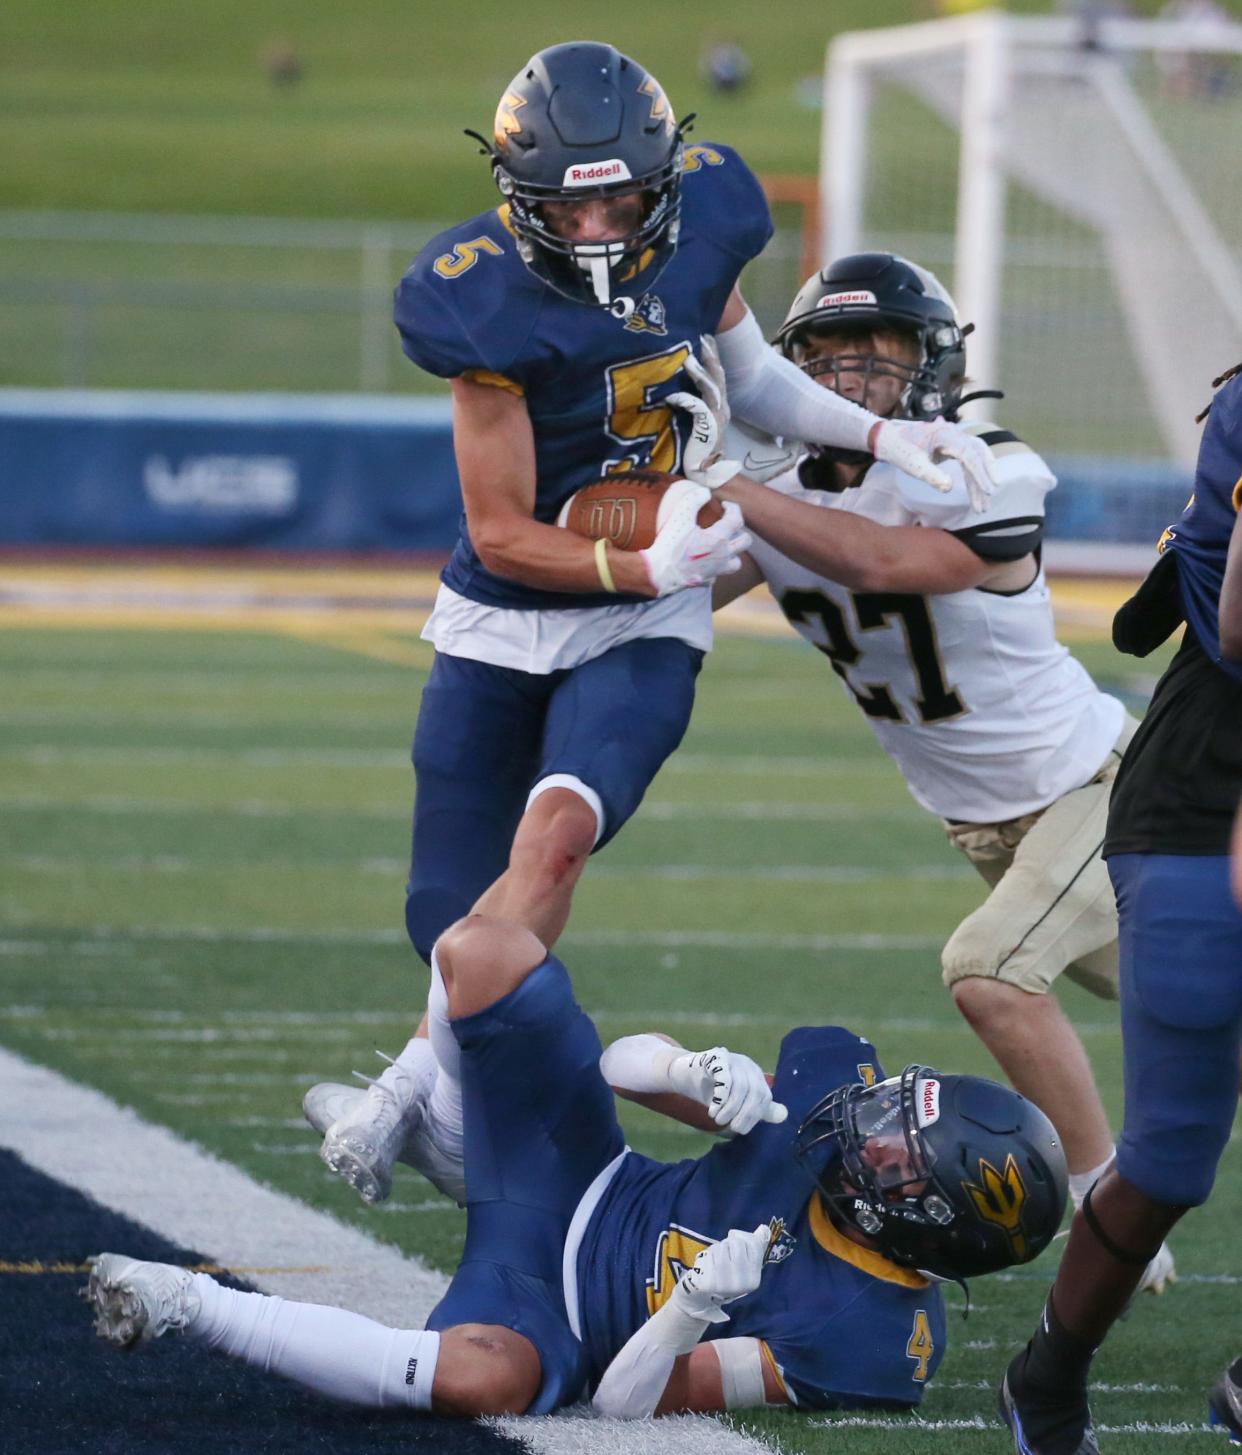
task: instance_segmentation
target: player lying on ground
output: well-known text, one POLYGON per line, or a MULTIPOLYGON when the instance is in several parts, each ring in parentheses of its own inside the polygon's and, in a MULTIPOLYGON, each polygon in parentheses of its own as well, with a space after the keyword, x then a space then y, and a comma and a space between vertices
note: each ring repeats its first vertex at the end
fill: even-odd
MULTIPOLYGON (((551 947, 561 934, 586 860, 622 828, 687 727, 702 657, 711 645, 710 579, 737 566, 741 523, 735 506, 715 526, 699 527, 696 513, 719 478, 668 397, 694 386, 687 369, 703 335, 715 334, 738 416, 776 434, 870 450, 946 487, 950 481, 931 456, 958 452, 985 492, 991 463, 986 446, 950 425, 888 420, 816 387, 768 347, 736 284, 744 265, 765 247, 772 227, 762 189, 742 159, 725 145, 689 144, 656 78, 610 46, 576 41, 533 56, 503 93, 486 150, 502 203, 438 236, 417 258, 397 289, 396 320, 408 357, 452 385, 454 441, 464 504, 463 529, 424 633, 437 652, 420 704, 413 754, 417 785, 406 921, 412 943, 425 960, 441 930, 472 909, 514 918, 551 947), (704 489, 643 552, 623 551, 555 527, 567 498, 607 473, 645 468, 682 473, 704 489)), ((433 1075, 423 1039, 416 1036, 346 1125, 330 1129, 321 1155, 370 1202, 387 1196, 392 1164, 371 1157, 402 1113, 404 1096, 433 1075)))
MULTIPOLYGON (((1039 558, 1045 498, 1056 482, 1042 459, 1006 429, 971 423, 996 456, 997 487, 981 512, 972 509, 967 482, 949 461, 955 488, 943 495, 893 465, 853 451, 788 449, 734 435, 731 451, 782 470, 762 485, 738 478, 720 492, 740 504, 754 540, 741 571, 715 584, 718 606, 765 580, 789 621, 829 659, 921 806, 934 813, 992 890, 984 903, 961 923, 942 951, 942 973, 956 1004, 1018 1090, 1042 1107, 1063 1137, 1076 1205, 1115 1155, 1112 1137, 1084 1047, 1052 990, 1062 973, 1103 998, 1117 998, 1117 918, 1112 887, 1099 853, 1110 791, 1124 747, 1136 727, 1118 700, 1100 691, 1055 637, 1050 595, 1039 558)), ((966 351, 952 299, 931 273, 888 253, 840 258, 801 287, 777 336, 780 349, 816 383, 888 417, 956 416, 965 381, 966 351)), ((1172 1276, 1172 1256, 1162 1247, 1144 1282, 1158 1292, 1172 1276)))
POLYGON ((914 1067, 885 1081, 872 1046, 841 1028, 800 1028, 785 1036, 771 1089, 755 1063, 722 1050, 689 1054, 658 1036, 629 1037, 602 1054, 594 1025, 575 1003, 565 969, 528 930, 510 922, 476 915, 451 927, 438 944, 453 1041, 441 1073, 460 1082, 465 1109, 465 1176, 470 1195, 464 1257, 425 1331, 389 1329, 352 1313, 222 1288, 208 1276, 106 1253, 96 1261, 88 1287, 100 1335, 124 1347, 177 1328, 202 1343, 356 1404, 462 1414, 548 1411, 592 1393, 597 1411, 622 1417, 788 1403, 814 1408, 915 1406, 943 1354, 946 1328, 937 1278, 961 1279, 1032 1259, 1055 1234, 1065 1203, 1065 1162, 1053 1127, 1035 1106, 996 1083, 914 1067), (735 1134, 697 1159, 665 1164, 626 1150, 606 1073, 632 1096, 696 1114, 735 1134))
MULTIPOLYGON (((1242 367, 1225 376, 1208 414, 1190 504, 1161 541, 1162 558, 1114 621, 1114 643, 1123 651, 1144 657, 1186 621, 1181 647, 1156 686, 1149 711, 1126 753, 1113 796, 1104 848, 1120 911, 1122 1024, 1126 1098, 1116 1164, 1097 1183, 1077 1215, 1038 1329, 1008 1367, 1001 1393, 1001 1412, 1022 1455, 1094 1455, 1098 1448, 1088 1406, 1088 1372, 1095 1352, 1131 1297, 1150 1253, 1188 1210, 1206 1202, 1236 1118, 1242 1027, 1242 910, 1231 895, 1230 833, 1242 787, 1242 367)), ((1242 1442, 1242 1364, 1239 1360, 1211 1394, 1211 1417, 1242 1442)))

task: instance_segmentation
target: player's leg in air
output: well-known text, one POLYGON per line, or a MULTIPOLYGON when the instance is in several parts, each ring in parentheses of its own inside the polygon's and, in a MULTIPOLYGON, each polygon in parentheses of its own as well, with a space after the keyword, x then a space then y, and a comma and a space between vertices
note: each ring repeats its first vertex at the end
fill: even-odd
POLYGON ((586 1381, 585 1357, 567 1318, 561 1264, 570 1220, 588 1187, 625 1149, 610 1090, 599 1071, 600 1043, 592 1023, 575 1004, 565 969, 528 930, 490 917, 475 916, 451 928, 441 939, 438 960, 459 1061, 466 1114, 468 1175, 473 1189, 463 1261, 425 1330, 395 1330, 350 1312, 226 1289, 204 1274, 107 1253, 96 1260, 88 1289, 101 1336, 124 1348, 176 1329, 203 1344, 342 1400, 371 1408, 403 1408, 452 1415, 545 1412, 580 1396, 586 1381))
POLYGON ((544 944, 555 943, 567 919, 574 889, 591 852, 606 845, 637 809, 651 780, 686 732, 703 653, 675 637, 628 640, 575 668, 541 677, 439 657, 422 702, 414 754, 418 781, 407 924, 413 943, 432 966, 427 1015, 406 1048, 366 1091, 330 1082, 311 1087, 303 1104, 308 1119, 325 1137, 320 1156, 370 1203, 389 1196, 394 1162, 412 1164, 461 1203, 462 1114, 453 1079, 438 1075, 438 1066, 456 1059, 434 944, 441 930, 467 912, 494 914, 526 927, 544 944))
MULTIPOLYGON (((1117 920, 1113 889, 1100 853, 1112 782, 1135 724, 1130 722, 1101 771, 1088 784, 1063 796, 1041 813, 999 825, 949 825, 949 835, 993 889, 986 902, 959 926, 941 955, 944 978, 961 1013, 986 1045, 1014 1087, 1041 1107, 1061 1133, 1070 1171, 1070 1192, 1076 1208, 1114 1160, 1115 1146, 1084 1045, 1053 992, 1061 973, 1103 999, 1118 998, 1117 920)), ((1140 1281, 1140 1288, 1158 1293, 1176 1277, 1171 1251, 1162 1242, 1140 1281)))

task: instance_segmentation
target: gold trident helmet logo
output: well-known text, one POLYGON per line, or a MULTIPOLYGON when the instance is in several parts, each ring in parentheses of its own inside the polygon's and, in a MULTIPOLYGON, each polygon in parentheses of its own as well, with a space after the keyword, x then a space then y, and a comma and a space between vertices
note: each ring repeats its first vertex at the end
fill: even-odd
POLYGON ((969 1195, 977 1215, 984 1222, 1001 1228, 1009 1238, 1016 1260, 1024 1261, 1028 1254, 1028 1243, 1021 1225, 1022 1213, 1027 1197, 1027 1191, 1013 1154, 1008 1154, 1003 1174, 984 1158, 979 1159, 980 1185, 964 1181, 962 1186, 969 1195))
POLYGON ((506 91, 498 105, 494 122, 494 137, 497 147, 504 149, 507 145, 507 138, 522 132, 522 125, 516 114, 519 109, 527 104, 527 99, 510 91, 506 91))
POLYGON ((651 106, 648 122, 653 123, 664 121, 669 129, 675 126, 675 119, 665 93, 655 77, 649 74, 638 88, 639 93, 650 98, 651 106))

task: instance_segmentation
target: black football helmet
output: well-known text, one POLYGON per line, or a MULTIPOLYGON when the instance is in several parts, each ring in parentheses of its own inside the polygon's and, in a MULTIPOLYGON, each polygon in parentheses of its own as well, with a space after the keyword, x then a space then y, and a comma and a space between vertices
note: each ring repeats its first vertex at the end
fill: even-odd
POLYGON ((879 1084, 843 1086, 814 1105, 799 1128, 795 1151, 837 1216, 870 1238, 891 1261, 946 1279, 961 1280, 1034 1259, 1048 1244, 1061 1224, 1069 1180, 1061 1141, 1043 1112, 1013 1090, 981 1077, 940 1073, 917 1063, 879 1084))
POLYGON ((906 383, 894 416, 928 421, 939 416, 955 419, 966 374, 964 332, 958 322, 953 300, 933 274, 903 258, 889 253, 861 253, 840 258, 808 279, 799 290, 774 341, 784 355, 813 376, 843 368, 869 374, 887 374, 906 383), (861 355, 841 355, 832 360, 805 361, 807 340, 818 331, 869 331, 879 326, 910 333, 917 345, 919 358, 914 367, 861 355))
POLYGON ((675 250, 680 220, 683 124, 679 126, 661 86, 649 72, 608 44, 569 41, 538 52, 511 82, 498 105, 492 142, 473 133, 491 157, 494 178, 509 207, 509 218, 523 263, 546 283, 575 301, 619 309, 618 292, 639 271, 647 289, 675 250), (644 201, 641 225, 618 241, 576 243, 555 235, 541 213, 545 202, 572 202, 639 191, 644 201))

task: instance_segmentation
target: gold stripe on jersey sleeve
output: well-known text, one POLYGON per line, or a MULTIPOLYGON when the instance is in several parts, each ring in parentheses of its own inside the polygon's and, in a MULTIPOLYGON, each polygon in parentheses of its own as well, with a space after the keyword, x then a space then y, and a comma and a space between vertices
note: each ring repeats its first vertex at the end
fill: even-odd
POLYGON ((1232 502, 1235 513, 1242 511, 1242 476, 1240 476, 1233 489, 1232 496, 1232 502))
POLYGON ((521 385, 501 374, 493 371, 482 369, 471 369, 464 372, 461 377, 471 382, 504 390, 513 394, 520 398, 524 396, 524 390, 521 385))
POLYGON ((922 1289, 929 1286, 929 1280, 911 1269, 903 1268, 877 1252, 850 1241, 832 1223, 823 1204, 821 1195, 817 1192, 812 1196, 809 1212, 810 1230, 817 1243, 827 1252, 868 1274, 884 1281, 915 1289, 922 1289))

